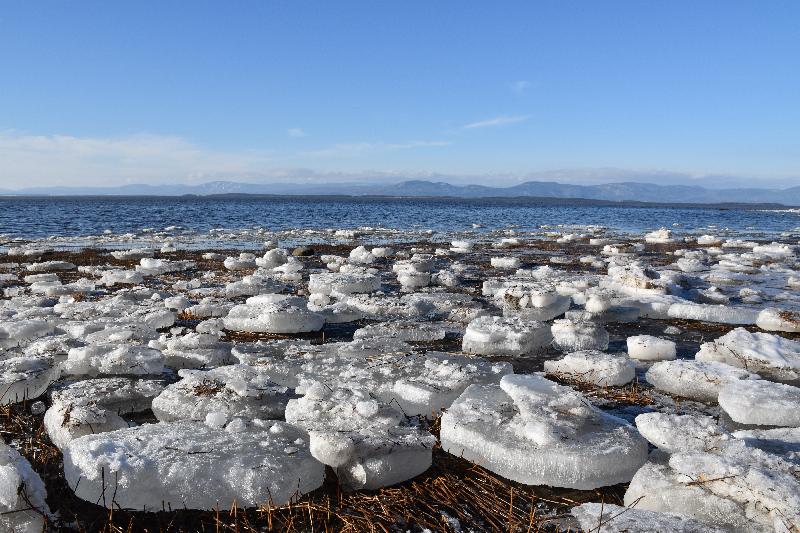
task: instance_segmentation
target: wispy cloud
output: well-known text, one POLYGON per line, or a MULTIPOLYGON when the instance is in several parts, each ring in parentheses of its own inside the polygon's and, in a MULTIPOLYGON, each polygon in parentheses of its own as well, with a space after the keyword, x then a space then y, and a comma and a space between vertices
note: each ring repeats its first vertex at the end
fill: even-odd
POLYGON ((302 155, 308 157, 356 157, 372 153, 420 148, 436 147, 447 146, 453 143, 449 141, 436 141, 412 141, 396 143, 374 142, 339 143, 326 148, 304 152, 302 155))
POLYGON ((509 116, 503 115, 488 119, 467 124, 462 127, 462 129, 478 129, 482 128, 502 126, 527 121, 530 117, 530 115, 525 115, 509 116))
POLYGON ((112 138, 81 137, 66 135, 32 135, 11 131, 0 131, 0 159, 3 163, 0 173, 0 187, 32 186, 57 183, 68 185, 95 185, 113 183, 138 182, 191 181, 207 173, 239 174, 259 170, 271 163, 269 153, 258 151, 228 152, 200 147, 180 137, 146 134, 112 138))
POLYGON ((298 138, 306 137, 308 136, 306 132, 301 128, 291 128, 287 130, 287 133, 289 137, 298 138))
POLYGON ((519 94, 523 94, 534 85, 529 81, 525 80, 519 80, 511 83, 510 88, 514 93, 519 94))

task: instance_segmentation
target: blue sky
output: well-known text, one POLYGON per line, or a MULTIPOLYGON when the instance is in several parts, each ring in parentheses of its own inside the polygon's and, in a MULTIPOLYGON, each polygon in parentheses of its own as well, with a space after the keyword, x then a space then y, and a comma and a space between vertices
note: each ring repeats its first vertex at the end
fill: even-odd
POLYGON ((5 1, 0 18, 0 186, 237 180, 254 181, 318 179, 352 181, 442 175, 453 181, 503 182, 540 177, 579 182, 639 179, 648 181, 782 185, 800 185, 800 1, 570 1, 470 2, 456 1, 114 2, 110 1, 5 1))

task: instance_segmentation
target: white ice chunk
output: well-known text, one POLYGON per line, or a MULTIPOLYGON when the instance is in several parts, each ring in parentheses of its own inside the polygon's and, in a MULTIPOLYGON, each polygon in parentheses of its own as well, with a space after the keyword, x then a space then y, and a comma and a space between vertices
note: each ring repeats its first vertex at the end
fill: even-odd
POLYGON ((71 441, 64 452, 64 469, 67 482, 79 498, 103 505, 111 505, 112 500, 122 508, 155 511, 160 511, 162 506, 173 509, 228 509, 235 503, 240 507, 254 507, 267 504, 284 506, 296 493, 304 494, 322 485, 325 467, 310 455, 307 433, 284 422, 271 422, 240 431, 230 431, 209 426, 202 422, 184 422, 149 424, 102 434, 85 436, 71 441))
POLYGON ((503 378, 500 385, 470 386, 444 414, 441 420, 441 440, 443 449, 476 463, 504 477, 526 484, 585 489, 590 489, 628 481, 647 458, 647 445, 635 429, 623 421, 597 410, 581 395, 573 390, 535 375, 510 375, 503 378))
POLYGON ((638 415, 635 420, 637 428, 642 435, 652 444, 665 452, 670 453, 693 451, 707 451, 721 448, 734 438, 720 427, 713 418, 707 416, 691 415, 677 415, 653 412, 638 415))
POLYGON ((320 330, 324 324, 324 317, 320 314, 308 310, 306 301, 302 298, 292 297, 275 303, 259 304, 244 304, 233 307, 224 319, 226 329, 237 331, 262 332, 266 333, 287 334, 316 331, 320 330))
POLYGON ((727 383, 733 381, 751 379, 757 379, 759 376, 743 369, 719 362, 708 362, 692 360, 657 361, 646 373, 646 380, 657 389, 676 396, 707 402, 716 402, 721 388, 727 383))
POLYGON ((46 320, 32 319, 15 320, 0 322, 0 349, 17 347, 22 345, 27 341, 47 335, 53 332, 54 328, 54 324, 46 320))
POLYGON ((186 368, 211 368, 232 363, 231 344, 226 342, 222 342, 217 334, 192 332, 188 334, 166 339, 162 342, 151 343, 151 347, 160 348, 165 358, 165 365, 171 368, 179 369, 186 368))
POLYGON ((23 356, 0 359, 0 406, 37 398, 46 391, 48 386, 59 377, 59 370, 53 358, 48 356, 38 356, 32 357, 23 356))
POLYGON ((316 273, 310 275, 308 287, 310 293, 316 293, 328 295, 332 293, 344 294, 369 293, 380 290, 381 284, 380 276, 375 274, 361 273, 316 273))
POLYGON ((781 532, 796 530, 800 524, 800 483, 797 478, 795 465, 756 449, 731 445, 725 448, 723 453, 692 452, 673 454, 669 460, 669 465, 684 483, 696 480, 704 489, 717 496, 739 503, 745 511, 746 516, 762 524, 762 532, 768 525, 781 532))
POLYGON ((733 432, 734 437, 741 440, 747 445, 780 456, 786 460, 800 465, 800 428, 774 428, 772 429, 757 429, 741 430, 733 432))
POLYGON ((734 421, 742 424, 757 425, 800 427, 800 388, 789 385, 762 380, 737 380, 725 384, 721 389, 719 395, 719 404, 734 421))
POLYGON ((345 487, 353 489, 374 489, 398 483, 419 475, 430 467, 432 459, 432 449, 437 440, 430 433, 407 425, 403 413, 363 390, 331 389, 319 382, 311 382, 303 386, 304 397, 289 401, 286 410, 286 420, 309 431, 311 453, 315 458, 334 468, 340 480, 345 487))
POLYGON ((51 516, 50 510, 46 502, 47 493, 44 483, 25 458, 20 455, 18 451, 0 441, 0 531, 11 533, 40 533, 45 531, 45 516, 51 516))
POLYGON ((544 370, 548 374, 588 383, 599 386, 618 386, 626 384, 633 380, 635 376, 635 363, 628 358, 593 350, 571 352, 559 360, 544 362, 544 370))
POLYGON ((543 292, 537 291, 527 292, 516 289, 502 291, 503 297, 503 316, 518 316, 527 320, 547 321, 563 314, 569 309, 571 302, 570 296, 563 296, 553 292, 543 292))
POLYGON ((306 347, 281 355, 259 358, 254 362, 276 381, 288 387, 296 387, 304 382, 319 381, 331 387, 356 387, 367 391, 389 404, 397 406, 407 415, 429 416, 447 407, 471 384, 496 383, 503 376, 513 371, 509 362, 490 362, 477 357, 437 352, 423 354, 411 353, 408 345, 395 339, 376 338, 345 343, 306 347))
POLYGON ((634 506, 639 509, 665 513, 679 514, 723 529, 735 531, 761 531, 765 524, 755 523, 747 517, 743 508, 735 502, 711 493, 703 488, 702 479, 693 481, 679 476, 667 465, 650 462, 641 467, 633 477, 625 494, 624 504, 629 507, 634 506))
POLYGON ((737 328, 711 342, 702 344, 695 358, 701 361, 717 361, 722 362, 757 373, 763 377, 779 381, 791 382, 800 380, 800 342, 784 338, 777 335, 765 333, 752 333, 742 328, 737 328))
POLYGON ((413 321, 393 321, 369 325, 359 329, 354 332, 353 339, 364 339, 380 337, 387 337, 399 339, 408 342, 418 342, 435 341, 444 339, 446 335, 446 330, 441 324, 413 321))
POLYGON ((47 262, 34 263, 27 265, 26 270, 32 272, 64 271, 76 269, 76 265, 72 263, 63 261, 45 261, 47 262))
POLYGON ((645 361, 657 361, 674 360, 676 357, 676 345, 673 341, 648 335, 640 335, 627 337, 627 349, 629 358, 645 361))
POLYGON ((800 313, 774 308, 766 308, 761 311, 758 316, 755 324, 760 328, 767 331, 796 332, 800 332, 800 313))
POLYGON ((143 283, 144 279, 142 274, 138 272, 130 270, 113 269, 103 272, 99 281, 102 284, 108 287, 111 287, 118 284, 135 285, 143 283))
POLYGON ((518 257, 509 257, 490 257, 490 263, 492 267, 500 269, 516 269, 520 267, 521 262, 518 257))
POLYGON ((273 419, 282 418, 286 404, 291 396, 287 388, 272 382, 267 374, 255 367, 244 365, 229 365, 206 371, 196 370, 179 370, 182 380, 168 386, 152 401, 152 409, 157 418, 164 422, 179 420, 203 421, 209 413, 220 413, 230 418, 259 419, 273 419))
POLYGON ((144 411, 150 408, 150 403, 163 389, 162 383, 154 380, 138 380, 126 378, 99 378, 70 383, 54 391, 51 396, 52 404, 44 415, 44 426, 53 444, 62 450, 70 440, 86 435, 105 432, 128 427, 127 422, 119 415, 144 411))
POLYGON ((645 242, 657 244, 674 242, 672 235, 672 231, 666 228, 661 228, 661 229, 653 231, 649 233, 645 234, 645 242))
POLYGON ((125 344, 92 344, 84 347, 73 348, 69 351, 67 359, 63 364, 63 370, 65 374, 94 376, 101 375, 136 375, 159 374, 164 370, 164 355, 159 351, 141 345, 125 344))
POLYGON ((624 507, 612 504, 586 503, 572 509, 571 513, 578 521, 582 530, 586 532, 599 533, 724 533, 727 529, 714 527, 698 521, 690 519, 676 513, 666 513, 650 511, 633 507, 624 507))
POLYGON ((516 317, 502 317, 482 316, 473 320, 467 325, 462 344, 462 350, 468 353, 487 355, 529 355, 543 351, 552 341, 550 330, 547 325, 539 321, 531 321, 516 317))
POLYGON ((723 305, 715 305, 688 303, 675 303, 669 307, 668 314, 670 318, 737 325, 744 325, 755 324, 759 313, 756 309, 734 307, 723 305))
POLYGON ((353 263, 366 264, 370 264, 375 261, 375 257, 366 247, 362 245, 355 248, 349 254, 349 261, 353 263))
POLYGON ((554 321, 551 327, 554 348, 564 352, 570 352, 588 350, 607 350, 609 341, 609 333, 602 325, 595 322, 585 321, 574 322, 568 319, 560 319, 554 321))

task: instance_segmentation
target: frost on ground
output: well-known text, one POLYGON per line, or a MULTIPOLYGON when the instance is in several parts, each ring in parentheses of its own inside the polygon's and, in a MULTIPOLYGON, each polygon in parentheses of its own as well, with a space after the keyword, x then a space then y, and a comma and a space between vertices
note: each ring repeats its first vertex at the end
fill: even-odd
POLYGON ((454 232, 368 228, 329 230, 212 230, 207 236, 173 228, 136 234, 95 236, 70 249, 66 236, 27 242, 3 240, 8 258, 0 262, 0 419, 5 443, 0 451, 0 529, 12 531, 136 527, 167 531, 207 530, 220 525, 219 509, 243 532, 266 528, 279 511, 286 529, 476 530, 582 529, 596 531, 798 531, 800 442, 800 259, 796 233, 787 232, 779 242, 746 241, 718 228, 694 234, 661 228, 643 235, 621 234, 599 227, 484 230, 478 227, 454 232), (197 521, 171 529, 161 519, 197 521))

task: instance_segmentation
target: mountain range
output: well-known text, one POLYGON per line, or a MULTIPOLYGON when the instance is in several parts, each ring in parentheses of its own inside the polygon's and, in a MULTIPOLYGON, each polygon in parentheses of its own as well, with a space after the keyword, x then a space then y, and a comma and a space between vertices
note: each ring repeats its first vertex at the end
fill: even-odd
POLYGON ((216 181, 200 184, 149 185, 137 184, 109 187, 42 187, 13 190, 0 190, 0 196, 30 196, 123 195, 127 196, 236 195, 337 195, 360 196, 416 197, 499 198, 548 198, 598 200, 602 201, 711 204, 718 203, 752 203, 800 206, 800 186, 783 189, 749 188, 730 188, 716 189, 684 185, 660 185, 651 183, 625 182, 590 185, 579 185, 545 181, 530 181, 507 187, 495 187, 484 185, 458 185, 440 181, 411 180, 392 184, 372 184, 360 182, 311 183, 245 183, 229 181, 216 181))

